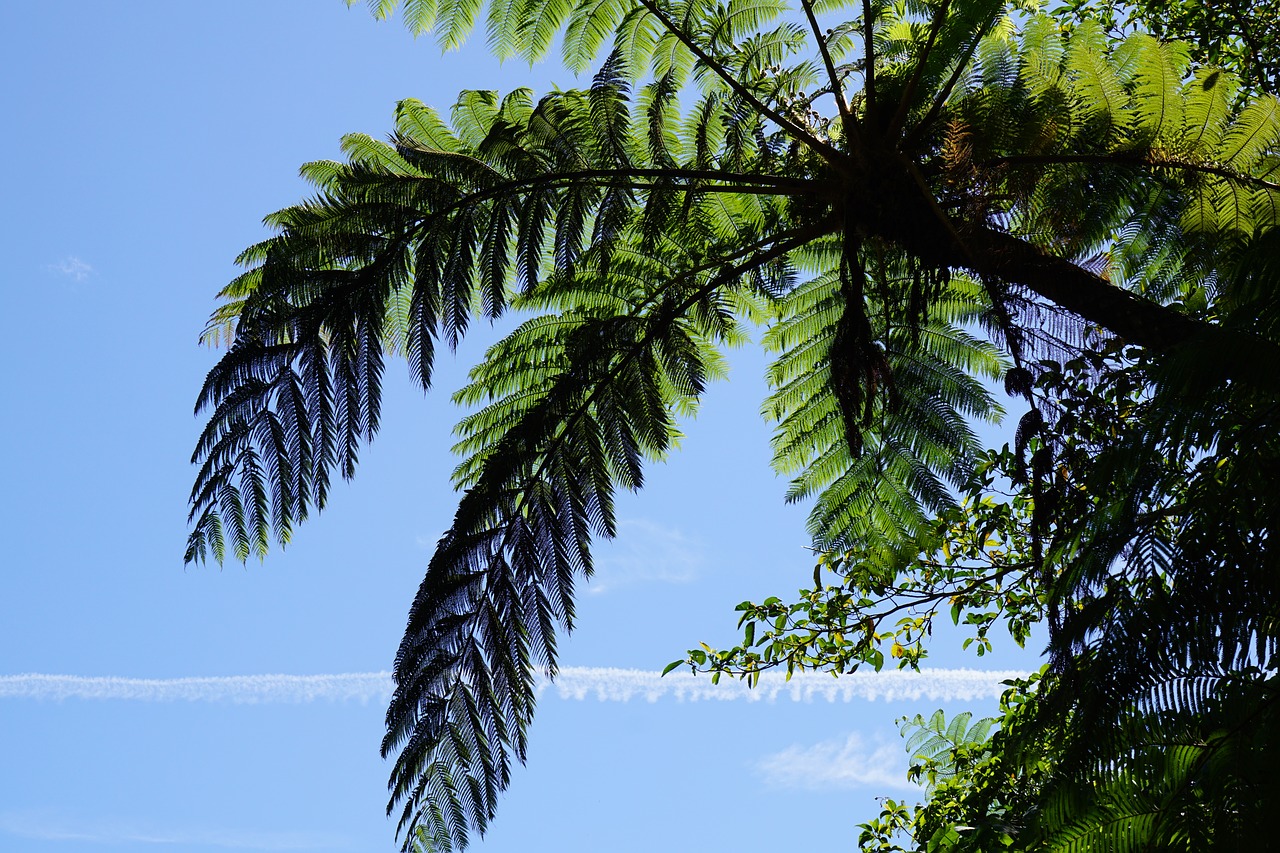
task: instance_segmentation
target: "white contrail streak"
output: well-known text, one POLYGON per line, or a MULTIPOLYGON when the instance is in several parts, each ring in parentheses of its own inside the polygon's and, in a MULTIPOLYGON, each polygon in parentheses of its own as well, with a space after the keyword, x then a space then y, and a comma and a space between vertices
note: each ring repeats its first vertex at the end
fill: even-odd
POLYGON ((312 675, 264 675, 151 679, 35 674, 0 676, 0 698, 21 698, 45 700, 84 699, 167 702, 299 703, 319 700, 338 701, 384 702, 391 696, 392 684, 390 672, 312 675))
MULTIPOLYGON (((652 702, 667 698, 683 701, 775 701, 780 698, 795 701, 911 700, 958 701, 998 697, 1004 689, 1003 681, 1027 675, 1023 672, 1011 670, 930 669, 919 672, 860 672, 835 678, 827 674, 797 673, 788 682, 782 673, 764 673, 755 689, 727 678, 714 686, 708 676, 676 671, 666 676, 645 670, 566 666, 553 682, 540 678, 539 694, 549 692, 563 699, 626 702, 636 698, 652 702)), ((306 703, 316 701, 386 703, 394 686, 389 672, 314 675, 264 675, 159 679, 33 674, 0 676, 0 699, 68 700, 79 699, 154 702, 306 703)))
POLYGON ((171 827, 135 823, 125 820, 106 820, 44 812, 2 811, 0 815, 0 833, 46 842, 78 842, 80 846, 129 844, 133 850, 142 845, 174 847, 217 847, 238 850, 284 851, 332 849, 352 849, 356 846, 348 839, 315 830, 299 831, 261 831, 194 827, 188 826, 171 827))
POLYGON ((835 677, 821 673, 795 673, 788 682, 784 673, 776 672, 765 673, 753 689, 740 680, 724 678, 715 685, 707 675, 695 676, 687 672, 674 672, 664 677, 658 673, 639 670, 603 668, 564 668, 553 683, 540 686, 555 691, 562 699, 594 698, 603 701, 626 701, 640 697, 651 702, 668 696, 680 701, 720 700, 775 701, 780 698, 801 702, 824 698, 827 702, 881 699, 887 701, 916 700, 922 698, 946 701, 999 697, 1005 688, 1002 681, 1026 676, 1025 671, 985 671, 966 669, 929 669, 918 672, 859 672, 835 677))

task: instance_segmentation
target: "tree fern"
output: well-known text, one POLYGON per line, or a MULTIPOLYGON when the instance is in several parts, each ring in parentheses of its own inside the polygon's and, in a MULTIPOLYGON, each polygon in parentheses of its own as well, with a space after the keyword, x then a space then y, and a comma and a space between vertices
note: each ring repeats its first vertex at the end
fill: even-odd
MULTIPOLYGON (((1266 97, 1236 108, 1235 83, 1224 71, 1188 68, 1186 50, 1138 35, 1116 46, 1087 23, 1068 36, 1044 16, 1010 17, 1004 4, 985 0, 852 4, 852 19, 821 27, 843 4, 749 0, 374 0, 369 7, 455 48, 480 25, 496 55, 538 61, 559 41, 570 69, 600 66, 587 90, 462 92, 448 117, 414 100, 400 102, 389 141, 357 133, 343 138, 344 160, 303 166, 317 195, 267 218, 276 234, 240 256, 246 271, 225 288, 205 338, 230 344, 197 399, 210 421, 198 440, 187 560, 261 555, 325 502, 333 471, 349 478, 378 428, 386 354, 404 354, 418 383, 430 387, 437 344, 456 347, 476 317, 521 312, 521 324, 488 352, 457 399, 473 409, 458 426, 458 510, 429 563, 399 652, 384 751, 396 757, 391 796, 407 842, 459 847, 491 821, 514 760, 524 760, 536 669, 555 675, 557 631, 573 627, 575 586, 591 575, 591 541, 615 534, 614 491, 642 487, 646 463, 663 459, 749 321, 769 324, 764 343, 775 355, 765 414, 776 422, 775 463, 794 478, 790 497, 814 501, 809 528, 817 545, 916 556, 934 521, 957 513, 953 490, 972 482, 979 454, 972 423, 1000 416, 986 382, 1001 375, 1036 407, 1020 441, 1032 509, 1027 538, 1052 624, 1056 670, 1032 744, 1067 725, 1115 736, 1069 739, 1049 788, 1067 804, 1043 833, 1076 840, 1072 781, 1123 761, 1128 720, 1162 718, 1212 658, 1271 667, 1275 623, 1265 606, 1231 608, 1244 589, 1271 590, 1248 551, 1267 550, 1271 505, 1243 506, 1226 487, 1256 496, 1275 461, 1268 441, 1278 350, 1273 268, 1280 110, 1266 97), (1255 533, 1180 510, 1180 506, 1238 505, 1255 533), (1222 614, 1208 635, 1186 626, 1206 599, 1222 614), (1151 625, 1170 651, 1144 672, 1151 625), (1227 561, 1247 586, 1211 571, 1227 561), (1106 690, 1081 687, 1100 673, 1106 690)), ((1130 822, 1112 840, 1158 832, 1169 804, 1145 830, 1129 784, 1117 782, 1114 814, 1130 822)), ((1029 724, 1000 729, 1012 750, 1029 724)), ((1196 757, 1167 771, 1194 777, 1196 757)))

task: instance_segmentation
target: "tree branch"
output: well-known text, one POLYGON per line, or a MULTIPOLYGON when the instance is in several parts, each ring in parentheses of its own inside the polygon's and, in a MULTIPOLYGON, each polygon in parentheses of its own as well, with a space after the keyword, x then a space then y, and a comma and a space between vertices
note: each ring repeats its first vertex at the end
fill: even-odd
POLYGON ((978 45, 995 22, 995 18, 990 18, 986 24, 975 34, 966 51, 958 59, 951 75, 946 84, 940 89, 927 113, 908 136, 905 148, 913 148, 927 131, 928 128, 937 117, 966 69, 978 45))
POLYGON ((1217 327, 1193 319, 1121 288, 1063 258, 1049 254, 1022 239, 988 227, 966 229, 965 242, 968 252, 959 252, 955 260, 979 274, 1023 285, 1038 295, 1119 336, 1131 343, 1158 351, 1169 349, 1217 327))
POLYGON ((810 133, 804 128, 767 106, 711 56, 662 11, 653 0, 639 0, 640 4, 658 19, 661 24, 679 40, 712 71, 724 81, 730 88, 764 116, 772 121, 794 138, 805 143, 823 155, 830 163, 841 163, 845 158, 842 152, 810 133))
POLYGON ((1026 240, 980 222, 953 222, 941 213, 927 187, 920 186, 917 176, 899 164, 899 168, 868 173, 855 183, 856 191, 846 203, 860 230, 900 245, 925 262, 938 267, 967 268, 983 279, 1022 285, 1035 294, 1132 343, 1161 353, 1186 344, 1209 345, 1240 354, 1230 372, 1231 377, 1257 387, 1280 392, 1280 373, 1249 368, 1249 362, 1280 363, 1280 345, 1255 334, 1196 319, 1121 288, 1065 258, 1048 253, 1026 240))
POLYGON ((891 139, 897 136, 905 123, 909 107, 924 73, 926 63, 949 11, 951 0, 944 0, 931 24, 927 39, 917 61, 915 69, 904 91, 886 134, 891 139))
POLYGON ((871 0, 862 0, 865 72, 864 70, 865 112, 869 124, 874 128, 875 123, 874 118, 877 106, 875 72, 875 56, 873 18, 871 12, 871 0))
POLYGON ((1175 160, 1116 154, 1079 154, 1075 155, 1012 155, 981 161, 975 165, 982 167, 1005 165, 1019 166, 1030 165, 1061 165, 1078 163, 1094 165, 1121 165, 1187 171, 1211 175, 1238 182, 1252 185, 1271 191, 1280 192, 1280 184, 1230 170, 1219 166, 1175 160))
MULTIPOLYGON (((728 185, 697 185, 697 191, 799 196, 820 194, 824 191, 815 181, 760 175, 729 173, 713 170, 666 168, 646 169, 620 168, 616 169, 582 170, 555 172, 504 181, 478 191, 470 192, 450 205, 429 213, 420 219, 419 223, 445 216, 470 205, 498 198, 506 194, 539 188, 580 185, 585 182, 596 182, 596 186, 615 187, 628 187, 641 190, 655 189, 657 185, 631 183, 626 178, 674 178, 690 181, 731 181, 728 185)), ((673 187, 677 189, 693 190, 689 187, 673 187)), ((425 176, 419 179, 436 180, 425 176)))
POLYGON ((825 65, 840 115, 843 120, 849 119, 851 114, 843 92, 843 85, 834 65, 826 40, 821 31, 812 7, 810 0, 800 0, 814 35, 815 40, 825 65))

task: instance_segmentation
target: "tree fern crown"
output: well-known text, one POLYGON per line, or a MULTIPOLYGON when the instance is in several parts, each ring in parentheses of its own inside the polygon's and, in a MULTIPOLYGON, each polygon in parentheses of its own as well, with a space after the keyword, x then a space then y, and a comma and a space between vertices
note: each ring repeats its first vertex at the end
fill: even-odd
MULTIPOLYGON (((479 26, 496 55, 537 62, 557 46, 571 71, 597 68, 589 88, 548 93, 463 91, 447 115, 413 99, 399 103, 390 139, 347 135, 342 159, 302 167, 317 194, 266 219, 275 235, 240 255, 246 271, 226 287, 205 336, 228 345, 196 402, 209 421, 198 440, 187 561, 261 555, 325 502, 333 473, 353 476, 361 445, 377 434, 386 355, 404 356, 417 382, 429 389, 437 346, 457 347, 475 318, 518 314, 517 328, 491 347, 454 399, 470 411, 457 426, 459 508, 428 564, 398 655, 384 753, 395 757, 390 796, 406 843, 450 850, 487 828, 515 760, 524 760, 537 671, 555 676, 557 632, 573 627, 575 585, 592 574, 591 541, 615 535, 614 492, 642 487, 646 463, 665 459, 709 382, 725 375, 726 353, 759 326, 773 360, 763 414, 775 424, 775 465, 793 478, 788 498, 811 501, 810 533, 824 549, 872 541, 894 548, 914 541, 973 474, 976 423, 1001 417, 991 381, 1102 335, 1160 354, 1188 346, 1245 346, 1272 355, 1276 346, 1249 325, 1212 322, 1195 304, 1252 305, 1244 282, 1203 264, 1204 248, 1241 255, 1277 221, 1280 103, 1263 96, 1238 109, 1229 74, 1189 66, 1187 49, 1138 34, 1115 47, 1089 24, 1067 37, 1054 21, 990 0, 863 1, 856 3, 758 0, 370 0, 371 10, 456 48, 479 26)), ((1227 365, 1234 382, 1274 382, 1227 365)))

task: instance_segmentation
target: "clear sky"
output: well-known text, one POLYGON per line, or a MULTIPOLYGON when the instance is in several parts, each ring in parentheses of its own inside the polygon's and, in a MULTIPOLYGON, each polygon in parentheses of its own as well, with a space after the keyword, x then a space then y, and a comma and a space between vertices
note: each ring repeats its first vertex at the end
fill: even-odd
MULTIPOLYGON (((572 87, 572 76, 551 65, 496 64, 478 43, 455 55, 334 0, 238 0, 4 3, 0 34, 5 332, 0 338, 3 568, 0 572, 0 851, 311 850, 392 851, 394 825, 384 817, 387 765, 379 758, 383 682, 431 547, 452 516, 449 391, 491 336, 479 328, 458 356, 441 365, 440 392, 424 400, 398 365, 391 366, 382 435, 364 453, 356 482, 336 488, 329 511, 301 528, 290 548, 260 563, 184 569, 185 501, 193 472, 187 461, 199 426, 190 411, 201 379, 217 356, 195 341, 239 250, 264 236, 260 217, 303 196, 299 164, 336 155, 343 132, 387 133, 396 100, 412 96, 445 108, 460 88, 572 87), (364 673, 357 679, 245 679, 261 675, 323 676, 364 673)), ((734 360, 732 382, 713 388, 673 464, 651 470, 645 492, 622 499, 620 541, 599 550, 600 575, 582 594, 580 628, 560 649, 574 676, 542 693, 527 767, 519 771, 479 852, 618 850, 851 849, 878 796, 913 797, 894 719, 936 709, 991 711, 995 701, 869 700, 863 687, 829 700, 681 694, 676 687, 622 701, 641 676, 603 672, 602 667, 654 672, 700 640, 723 646, 735 640, 733 606, 742 599, 791 594, 812 578, 801 508, 783 505, 784 482, 769 471, 768 431, 758 416, 764 362, 751 350, 734 360)), ((1030 669, 1035 655, 1002 647, 982 661, 939 643, 932 666, 1030 669)))

